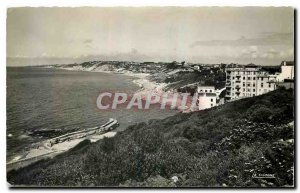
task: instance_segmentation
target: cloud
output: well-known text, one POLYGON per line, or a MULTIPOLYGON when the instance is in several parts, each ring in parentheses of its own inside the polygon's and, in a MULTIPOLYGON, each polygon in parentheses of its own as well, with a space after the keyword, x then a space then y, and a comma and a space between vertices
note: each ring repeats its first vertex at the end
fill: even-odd
POLYGON ((275 49, 270 49, 272 50, 267 51, 261 55, 262 58, 266 58, 271 59, 275 58, 280 57, 280 53, 279 52, 274 50, 275 49))
POLYGON ((87 39, 83 41, 84 45, 85 48, 90 49, 95 49, 93 44, 93 40, 91 39, 87 39))
POLYGON ((258 56, 258 50, 257 46, 249 46, 245 48, 241 51, 241 55, 239 57, 253 58, 257 58, 258 56))
POLYGON ((271 48, 267 50, 258 49, 257 46, 249 46, 242 50, 239 56, 239 58, 252 59, 260 58, 261 59, 282 59, 280 60, 287 59, 292 59, 294 56, 293 49, 287 49, 283 50, 272 48, 271 48))
POLYGON ((131 54, 138 54, 138 50, 134 48, 131 49, 131 54))
POLYGON ((278 58, 289 59, 294 57, 294 52, 292 48, 291 49, 278 51, 273 49, 270 49, 270 50, 266 52, 261 55, 262 58, 270 58, 268 59, 278 58))
POLYGON ((293 33, 284 33, 270 32, 268 33, 263 33, 262 32, 261 37, 255 38, 247 38, 243 36, 242 35, 239 39, 233 40, 215 40, 201 41, 197 41, 190 45, 191 48, 198 46, 260 46, 281 45, 293 45, 293 33))
POLYGON ((91 44, 87 44, 86 43, 85 48, 93 49, 93 46, 89 45, 91 44))
POLYGON ((87 44, 92 43, 93 43, 93 40, 91 39, 86 39, 86 41, 85 39, 83 43, 87 44))

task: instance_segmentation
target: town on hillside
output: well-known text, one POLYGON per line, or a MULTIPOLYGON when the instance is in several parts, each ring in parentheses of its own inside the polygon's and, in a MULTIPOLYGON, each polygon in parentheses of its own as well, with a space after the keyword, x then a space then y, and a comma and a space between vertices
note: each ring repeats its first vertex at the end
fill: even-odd
POLYGON ((97 71, 112 72, 122 74, 149 74, 148 79, 157 84, 162 83, 166 83, 163 89, 166 91, 189 93, 192 97, 196 92, 198 95, 197 110, 201 110, 210 108, 221 105, 225 103, 244 98, 258 96, 269 92, 281 87, 290 88, 294 88, 294 61, 283 61, 279 64, 271 66, 262 66, 251 63, 246 65, 232 63, 228 64, 223 63, 219 64, 208 64, 181 62, 174 61, 169 63, 165 62, 138 62, 116 61, 91 61, 78 64, 71 64, 63 65, 59 64, 47 66, 57 68, 81 70, 86 71, 97 71))

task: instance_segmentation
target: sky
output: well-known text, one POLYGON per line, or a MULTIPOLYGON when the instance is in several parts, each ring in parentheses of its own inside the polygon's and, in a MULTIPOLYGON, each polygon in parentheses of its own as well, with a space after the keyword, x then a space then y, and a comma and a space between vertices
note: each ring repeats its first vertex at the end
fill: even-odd
POLYGON ((273 7, 242 7, 238 8, 228 7, 143 7, 135 8, 131 7, 97 8, 88 7, 74 8, 31 8, 8 8, 7 13, 7 65, 24 65, 53 63, 64 63, 81 62, 87 60, 115 60, 167 62, 176 61, 183 61, 197 63, 238 63, 243 64, 254 63, 260 65, 279 65, 282 60, 294 60, 294 8, 286 7, 277 8, 273 7))

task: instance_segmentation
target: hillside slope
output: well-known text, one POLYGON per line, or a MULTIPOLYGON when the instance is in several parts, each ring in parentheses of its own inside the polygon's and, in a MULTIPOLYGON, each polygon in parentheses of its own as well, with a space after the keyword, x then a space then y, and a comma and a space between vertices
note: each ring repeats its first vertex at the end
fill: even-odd
POLYGON ((82 144, 69 152, 51 160, 44 160, 17 171, 12 171, 7 174, 8 183, 16 185, 51 186, 169 186, 173 187, 188 186, 246 186, 250 187, 283 186, 293 186, 294 148, 293 114, 294 110, 294 95, 293 90, 280 89, 264 95, 240 100, 207 110, 185 114, 180 114, 161 120, 155 120, 131 126, 123 132, 118 134, 113 138, 105 139, 93 144, 82 144), (267 175, 272 178, 256 178, 267 175))

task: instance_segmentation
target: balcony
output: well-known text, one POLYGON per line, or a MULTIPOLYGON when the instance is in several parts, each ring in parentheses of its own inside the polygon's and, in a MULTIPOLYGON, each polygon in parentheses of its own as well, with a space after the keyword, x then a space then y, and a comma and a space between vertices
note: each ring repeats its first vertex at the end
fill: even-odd
POLYGON ((235 94, 240 95, 240 91, 236 91, 235 94))
POLYGON ((235 76, 238 78, 240 78, 242 76, 238 74, 238 75, 235 76))
POLYGON ((242 88, 238 85, 234 88, 238 89, 242 88))
POLYGON ((237 83, 241 83, 241 81, 239 80, 234 81, 237 83))
POLYGON ((231 100, 231 96, 225 96, 225 100, 227 101, 231 100))

